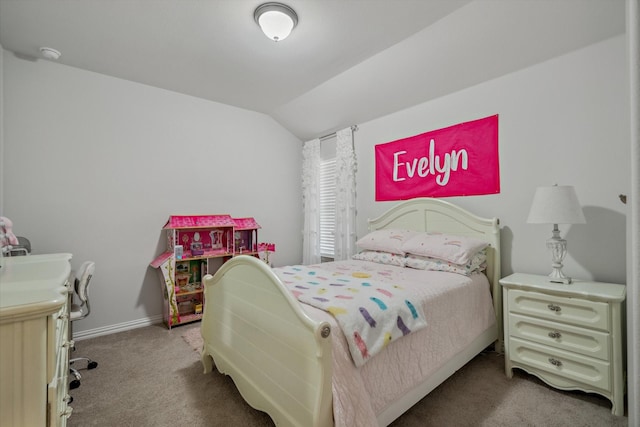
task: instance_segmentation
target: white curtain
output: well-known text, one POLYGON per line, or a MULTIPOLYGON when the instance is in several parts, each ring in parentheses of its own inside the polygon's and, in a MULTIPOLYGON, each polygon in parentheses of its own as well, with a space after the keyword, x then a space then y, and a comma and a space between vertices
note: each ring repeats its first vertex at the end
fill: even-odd
POLYGON ((338 131, 336 134, 337 139, 336 152, 336 222, 334 256, 334 260, 344 260, 348 259, 355 253, 356 231, 356 186, 355 177, 357 165, 353 141, 353 131, 351 127, 338 131))
POLYGON ((320 239, 319 184, 320 160, 321 162, 320 147, 320 139, 315 139, 304 143, 302 152, 303 156, 302 169, 302 181, 303 203, 304 216, 303 235, 303 265, 314 264, 320 262, 320 239))

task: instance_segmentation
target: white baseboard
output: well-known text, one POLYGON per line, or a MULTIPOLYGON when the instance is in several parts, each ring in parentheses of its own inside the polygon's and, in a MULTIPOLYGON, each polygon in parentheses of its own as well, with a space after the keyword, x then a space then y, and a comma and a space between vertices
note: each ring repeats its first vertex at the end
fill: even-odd
POLYGON ((81 331, 73 331, 73 339, 77 341, 125 331, 148 326, 159 323, 162 323, 163 319, 163 315, 156 315, 156 316, 139 319, 127 322, 81 331))

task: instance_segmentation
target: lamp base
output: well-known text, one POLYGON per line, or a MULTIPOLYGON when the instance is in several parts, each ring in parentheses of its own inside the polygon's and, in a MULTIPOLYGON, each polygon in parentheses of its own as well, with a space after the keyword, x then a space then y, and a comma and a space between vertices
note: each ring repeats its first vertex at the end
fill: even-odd
POLYGON ((558 283, 567 284, 567 285, 572 283, 572 278, 570 277, 556 277, 554 273, 556 272, 552 272, 549 276, 548 281, 552 283, 558 283))
POLYGON ((551 238, 547 240, 547 248, 551 251, 552 257, 552 271, 549 275, 549 281, 553 283, 571 284, 572 280, 571 278, 566 276, 562 271, 563 264, 562 263, 566 254, 567 243, 566 240, 561 238, 559 232, 558 225, 554 224, 553 234, 551 238))

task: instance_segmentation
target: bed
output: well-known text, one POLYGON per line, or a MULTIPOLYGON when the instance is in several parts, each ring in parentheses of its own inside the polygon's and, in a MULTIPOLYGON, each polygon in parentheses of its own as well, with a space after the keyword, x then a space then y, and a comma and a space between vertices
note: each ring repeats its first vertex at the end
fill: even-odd
MULTIPOLYGON (((377 218, 368 221, 369 230, 402 229, 442 233, 486 240, 486 269, 464 283, 480 295, 486 293, 487 303, 475 303, 484 314, 469 314, 467 307, 457 308, 459 296, 450 296, 427 310, 443 320, 430 319, 427 327, 390 344, 362 366, 357 367, 350 361, 342 333, 335 320, 329 313, 299 302, 277 274, 263 262, 251 256, 239 256, 225 263, 214 276, 204 277, 206 303, 201 326, 204 343, 201 355, 205 373, 210 373, 215 365, 218 371, 231 377, 245 400, 253 407, 268 413, 277 426, 355 426, 388 425, 478 354, 493 344, 498 352, 502 349, 501 294, 498 281, 500 277, 500 234, 498 220, 479 217, 451 203, 437 199, 419 198, 399 203, 377 218), (377 377, 392 372, 395 384, 389 386, 377 377), (451 335, 462 335, 463 339, 452 339, 451 335), (423 338, 434 344, 423 345, 423 338), (485 322, 476 321, 480 317, 488 318, 485 322)), ((374 274, 381 268, 368 261, 360 261, 359 269, 374 274)), ((446 282, 459 274, 429 271, 437 280, 446 282)), ((393 267, 401 270, 399 278, 413 273, 406 267, 393 267)), ((335 268, 347 268, 342 264, 327 263, 335 268)), ((391 266, 384 266, 383 271, 393 273, 391 266)), ((428 290, 439 295, 448 293, 428 290)))

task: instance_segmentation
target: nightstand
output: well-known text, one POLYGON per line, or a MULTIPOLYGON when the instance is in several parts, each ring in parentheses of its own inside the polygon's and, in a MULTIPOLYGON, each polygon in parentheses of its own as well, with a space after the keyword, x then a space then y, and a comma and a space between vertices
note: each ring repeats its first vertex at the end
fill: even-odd
POLYGON ((624 415, 624 370, 622 323, 622 304, 625 299, 626 289, 625 285, 576 280, 568 285, 549 282, 547 276, 515 273, 500 280, 503 290, 504 337, 505 349, 505 373, 511 379, 513 375, 513 368, 519 368, 538 377, 551 386, 564 390, 579 390, 601 394, 611 400, 613 415, 624 415))

